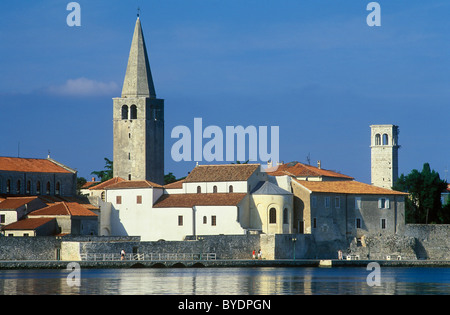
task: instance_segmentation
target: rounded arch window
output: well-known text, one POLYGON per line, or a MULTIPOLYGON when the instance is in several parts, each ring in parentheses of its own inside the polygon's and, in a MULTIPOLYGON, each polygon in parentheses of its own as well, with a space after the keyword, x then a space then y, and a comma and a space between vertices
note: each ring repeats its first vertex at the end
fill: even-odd
POLYGON ((201 193, 201 186, 197 186, 197 193, 201 193))
POLYGON ((49 195, 50 195, 50 182, 47 182, 46 187, 46 194, 49 195))
POLYGON ((31 194, 31 182, 32 181, 28 180, 26 186, 26 194, 31 194))
POLYGON ((61 191, 61 186, 60 182, 57 182, 56 184, 55 193, 56 195, 60 195, 61 191))
POLYGON ((375 137, 375 145, 381 145, 381 136, 380 134, 376 134, 375 137))
POLYGON ((10 193, 11 191, 11 181, 9 178, 6 183, 6 193, 10 193))
POLYGON ((385 145, 388 145, 389 143, 388 139, 388 135, 387 134, 383 134, 383 139, 382 137, 383 143, 381 144, 385 145))
POLYGON ((216 185, 214 185, 213 188, 213 193, 217 193, 218 190, 216 185))
POLYGON ((41 182, 39 181, 37 181, 36 186, 36 193, 37 195, 41 194, 41 182))
POLYGON ((121 113, 122 119, 128 119, 128 107, 127 105, 123 105, 122 108, 121 113))
POLYGON ((274 208, 270 208, 269 213, 269 223, 271 224, 275 224, 276 222, 276 209, 274 208))
POLYGON ((289 222, 289 213, 287 208, 284 208, 283 213, 283 224, 288 224, 289 222))
POLYGON ((137 106, 135 105, 131 105, 130 110, 130 119, 137 119, 137 106))
POLYGON ((20 194, 21 190, 21 181, 19 180, 17 181, 16 192, 18 194, 20 194))
POLYGON ((233 186, 231 185, 229 185, 229 193, 233 193, 233 186))

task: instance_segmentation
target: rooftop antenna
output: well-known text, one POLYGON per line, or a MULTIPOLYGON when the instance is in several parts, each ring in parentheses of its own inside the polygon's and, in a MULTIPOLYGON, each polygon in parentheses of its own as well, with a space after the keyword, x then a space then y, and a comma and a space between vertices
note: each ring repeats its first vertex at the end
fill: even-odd
POLYGON ((139 19, 140 15, 140 8, 138 5, 137 12, 137 16, 139 19))
POLYGON ((20 156, 20 140, 18 143, 18 159, 20 156))
POLYGON ((50 158, 50 150, 48 150, 48 157, 46 158, 50 158))
POLYGON ((306 158, 308 165, 310 165, 311 159, 310 154, 309 152, 306 158))

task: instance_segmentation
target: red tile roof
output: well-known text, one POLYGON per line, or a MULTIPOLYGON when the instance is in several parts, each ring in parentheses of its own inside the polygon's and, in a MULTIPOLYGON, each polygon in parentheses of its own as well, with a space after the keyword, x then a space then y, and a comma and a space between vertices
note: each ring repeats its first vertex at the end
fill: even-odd
POLYGON ((334 171, 328 170, 297 162, 291 162, 284 164, 280 165, 267 170, 266 171, 269 175, 276 176, 280 176, 287 175, 297 177, 328 177, 348 179, 353 179, 353 177, 338 173, 334 171), (273 169, 273 171, 270 170, 273 169))
POLYGON ((2 227, 2 230, 33 230, 53 220, 55 220, 55 218, 26 218, 28 219, 21 220, 2 227))
POLYGON ((186 183, 191 182, 211 182, 234 181, 245 181, 261 166, 258 164, 223 164, 219 165, 200 165, 195 167, 186 178, 185 181, 186 183))
POLYGON ((167 189, 181 189, 183 186, 184 181, 185 183, 185 179, 181 179, 183 180, 179 180, 175 182, 173 182, 169 184, 164 185, 164 188, 167 189))
POLYGON ((3 201, 0 202, 0 209, 4 210, 7 209, 14 209, 14 210, 24 205, 29 203, 34 200, 38 198, 37 196, 34 196, 30 197, 9 197, 3 201))
POLYGON ((409 195, 406 193, 400 192, 371 185, 355 181, 310 181, 300 180, 294 179, 294 181, 301 185, 312 192, 332 193, 343 194, 365 194, 388 195, 409 195))
POLYGON ((27 216, 56 216, 60 215, 79 216, 96 216, 98 215, 89 210, 85 207, 75 202, 59 202, 44 208, 32 212, 27 216))
POLYGON ((119 189, 140 188, 160 188, 164 187, 160 185, 146 180, 133 180, 129 181, 121 181, 117 183, 109 185, 104 189, 119 189))
POLYGON ((244 193, 219 193, 203 194, 166 194, 161 196, 158 200, 153 207, 156 208, 170 208, 174 207, 187 208, 191 208, 194 206, 236 206, 247 195, 244 193))
POLYGON ((114 177, 99 184, 89 188, 89 190, 103 190, 110 185, 125 181, 126 180, 120 177, 114 177))
POLYGON ((91 182, 87 182, 83 185, 82 185, 81 189, 88 189, 88 188, 98 184, 101 182, 98 181, 89 181, 91 182))
POLYGON ((20 158, 10 157, 0 157, 0 170, 5 171, 27 172, 46 173, 73 173, 65 168, 55 163, 49 159, 20 158))

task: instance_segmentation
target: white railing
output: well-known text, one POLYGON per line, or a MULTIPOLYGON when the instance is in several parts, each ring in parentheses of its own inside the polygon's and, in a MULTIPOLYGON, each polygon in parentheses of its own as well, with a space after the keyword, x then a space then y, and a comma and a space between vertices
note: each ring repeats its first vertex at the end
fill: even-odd
POLYGON ((193 261, 200 260, 216 260, 216 253, 150 253, 146 254, 142 253, 133 253, 125 254, 123 258, 121 257, 120 253, 81 253, 80 257, 82 261, 108 261, 131 260, 138 260, 161 261, 185 261, 189 260, 193 261))

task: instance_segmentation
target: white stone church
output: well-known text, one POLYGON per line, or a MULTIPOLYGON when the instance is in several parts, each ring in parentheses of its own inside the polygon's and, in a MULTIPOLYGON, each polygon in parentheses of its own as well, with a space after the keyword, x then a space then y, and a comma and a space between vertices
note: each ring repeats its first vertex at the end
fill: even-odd
MULTIPOLYGON (((89 195, 96 198, 100 208, 99 235, 140 236, 142 241, 174 240, 181 241, 187 237, 196 238, 206 235, 241 235, 254 233, 267 234, 288 234, 303 233, 314 234, 321 240, 333 240, 359 235, 364 232, 397 233, 404 223, 404 194, 383 188, 357 182, 351 177, 331 171, 296 162, 264 170, 256 164, 197 165, 184 180, 163 186, 164 166, 164 100, 157 99, 139 16, 136 22, 121 98, 114 98, 114 179, 89 188, 89 195)), ((393 174, 388 180, 395 179, 393 174)))

